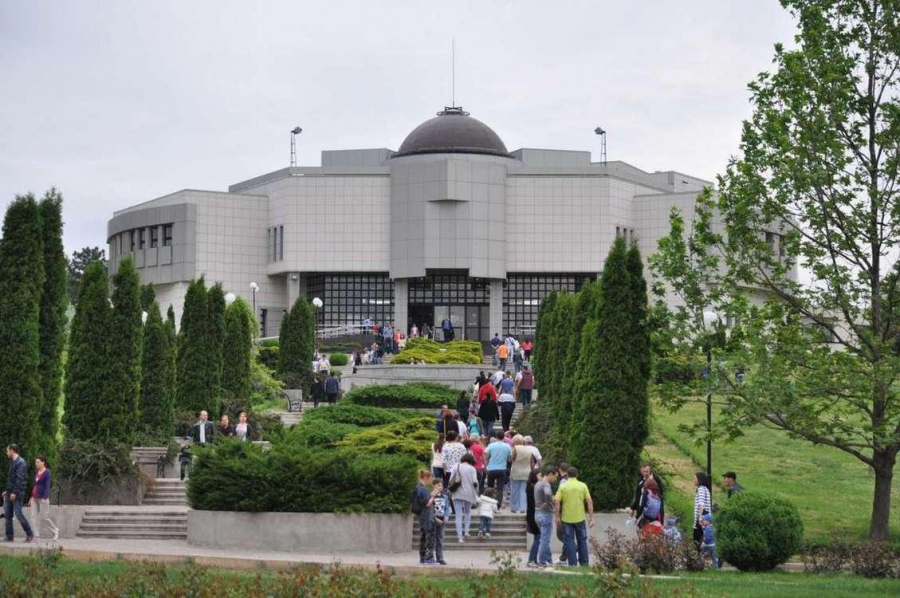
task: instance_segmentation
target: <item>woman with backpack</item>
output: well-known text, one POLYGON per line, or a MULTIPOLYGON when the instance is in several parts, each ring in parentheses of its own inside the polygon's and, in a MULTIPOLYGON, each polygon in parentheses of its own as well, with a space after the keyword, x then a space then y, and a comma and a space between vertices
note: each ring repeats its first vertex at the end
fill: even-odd
POLYGON ((641 532, 642 537, 646 537, 655 533, 661 532, 664 519, 664 508, 663 499, 658 485, 655 479, 651 477, 647 479, 642 492, 638 508, 635 514, 636 526, 641 532), (652 524, 654 529, 644 528, 652 524))

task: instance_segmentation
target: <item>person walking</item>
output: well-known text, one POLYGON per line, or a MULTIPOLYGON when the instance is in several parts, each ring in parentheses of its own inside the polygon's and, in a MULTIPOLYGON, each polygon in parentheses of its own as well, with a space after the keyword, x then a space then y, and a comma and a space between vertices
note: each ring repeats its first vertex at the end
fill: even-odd
POLYGON ((193 443, 205 444, 213 440, 215 432, 215 427, 212 422, 208 421, 208 412, 205 410, 201 410, 199 416, 199 420, 193 427, 193 443))
POLYGON ((234 427, 234 436, 243 442, 251 439, 251 427, 248 422, 248 416, 246 411, 240 411, 238 423, 234 427))
POLYGON ((531 403, 534 386, 534 375, 530 368, 527 364, 523 364, 521 373, 517 376, 515 389, 520 401, 524 407, 528 407, 531 403))
POLYGON ((589 528, 594 527, 593 504, 588 487, 578 479, 578 472, 576 468, 568 467, 568 482, 558 488, 554 501, 557 526, 563 525, 565 532, 565 545, 569 566, 581 565, 585 566, 589 565, 589 557, 587 539, 586 515, 589 528))
MULTIPOLYGON (((480 405, 478 415, 484 424, 483 435, 487 437, 493 436, 494 430, 494 424, 500 417, 500 413, 495 392, 491 393, 486 393, 487 397, 480 405)), ((482 388, 494 388, 489 384, 482 388)))
POLYGON ((500 344, 497 349, 497 355, 499 363, 499 370, 505 370, 507 362, 509 355, 509 347, 505 344, 500 344))
POLYGON ((710 481, 705 471, 698 471, 694 477, 694 484, 696 488, 694 500, 693 521, 693 540, 698 551, 700 551, 703 539, 703 528, 701 523, 703 515, 711 513, 711 492, 710 481))
POLYGON ((511 425, 511 421, 515 410, 516 401, 514 393, 514 381, 508 371, 499 385, 499 396, 497 401, 500 409, 502 429, 505 431, 509 431, 511 425))
POLYGON ((230 421, 228 415, 223 414, 220 419, 220 424, 218 430, 219 436, 228 437, 234 436, 234 427, 230 425, 230 421))
POLYGON ((483 493, 485 485, 485 463, 484 458, 485 452, 485 448, 481 441, 481 436, 477 434, 471 434, 468 442, 470 443, 467 448, 474 458, 476 471, 478 482, 478 494, 483 493))
POLYGON ((479 499, 479 514, 480 520, 478 536, 483 537, 490 538, 493 518, 499 509, 497 498, 497 491, 493 488, 487 488, 479 499))
POLYGON ((744 487, 737 483, 736 479, 737 475, 734 471, 727 471, 723 476, 723 484, 725 485, 727 498, 730 498, 734 495, 744 491, 744 487))
POLYGON ((478 482, 474 457, 470 453, 466 453, 462 457, 450 477, 450 488, 453 504, 458 542, 464 544, 464 539, 470 536, 472 506, 478 501, 478 482))
POLYGON ((35 459, 36 472, 34 485, 32 489, 31 504, 32 518, 34 522, 34 537, 36 541, 40 539, 40 532, 42 521, 47 527, 51 532, 54 540, 58 540, 59 530, 50 517, 50 502, 51 474, 45 457, 40 456, 35 459))
POLYGON ((526 567, 538 567, 537 559, 540 542, 540 528, 537 523, 536 518, 536 504, 535 500, 534 489, 539 480, 539 474, 537 469, 533 469, 529 474, 526 487, 526 499, 527 503, 526 516, 527 531, 533 536, 529 556, 526 567))
POLYGON ((648 479, 655 479, 658 489, 658 494, 661 498, 664 493, 664 487, 661 479, 653 472, 651 463, 644 462, 641 467, 639 479, 637 483, 633 500, 629 508, 629 512, 636 520, 638 517, 638 510, 644 494, 644 486, 648 479))
POLYGON ((431 445, 432 454, 431 469, 434 479, 438 479, 443 480, 444 474, 444 466, 442 454, 442 450, 444 445, 444 434, 438 434, 438 438, 436 442, 431 445))
POLYGON ((506 483, 507 463, 511 460, 512 450, 506 443, 502 441, 502 432, 498 432, 496 437, 492 438, 485 451, 485 457, 487 460, 487 479, 486 486, 489 488, 497 487, 497 493, 498 509, 502 508, 502 502, 506 483))
POLYGON ((658 522, 657 531, 661 530, 665 520, 663 500, 661 496, 657 482, 654 478, 649 477, 644 485, 640 502, 637 510, 634 515, 637 529, 648 533, 652 533, 653 527, 649 527, 644 531, 645 526, 654 522, 658 522))
POLYGON ((529 339, 525 339, 522 344, 522 348, 524 353, 524 358, 526 362, 530 360, 533 348, 533 342, 529 339))
POLYGON ((331 371, 329 377, 325 383, 325 394, 327 403, 332 404, 336 404, 340 390, 340 381, 336 376, 335 371, 331 371))
POLYGON ((7 446, 7 455, 10 461, 4 498, 4 514, 6 526, 6 542, 14 542, 14 532, 13 517, 17 518, 26 536, 25 542, 29 543, 34 540, 34 535, 28 520, 22 511, 27 485, 27 465, 25 461, 20 455, 19 447, 14 443, 7 446))
POLYGON ((527 505, 527 485, 530 475, 537 463, 534 447, 525 446, 523 436, 516 434, 512 440, 512 446, 510 476, 510 508, 513 513, 522 513, 526 511, 527 505))
POLYGON ((420 529, 420 538, 419 547, 420 565, 432 565, 436 564, 434 557, 435 538, 434 513, 434 503, 435 493, 427 487, 432 484, 433 478, 431 473, 423 469, 418 474, 419 479, 410 501, 410 512, 419 517, 420 529))
POLYGON ((457 400, 456 409, 462 422, 467 425, 469 417, 469 412, 471 404, 469 397, 469 393, 466 391, 461 391, 457 400))
POLYGON ((444 484, 452 493, 453 491, 449 484, 450 477, 463 457, 467 452, 465 446, 459 441, 457 431, 453 428, 449 428, 445 435, 445 442, 442 448, 441 452, 444 469, 444 484))
POLYGON ((533 487, 533 497, 535 514, 534 518, 539 530, 539 536, 535 536, 535 543, 539 544, 535 561, 539 566, 552 567, 552 555, 550 544, 553 533, 554 507, 554 498, 552 486, 557 481, 558 471, 553 465, 546 465, 543 470, 543 476, 533 487))

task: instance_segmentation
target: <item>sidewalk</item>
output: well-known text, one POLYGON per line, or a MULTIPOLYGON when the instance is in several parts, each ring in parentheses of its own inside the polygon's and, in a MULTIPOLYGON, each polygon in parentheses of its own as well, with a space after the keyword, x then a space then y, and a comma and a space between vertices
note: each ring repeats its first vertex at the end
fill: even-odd
MULTIPOLYGON (((20 537, 13 543, 0 542, 0 554, 21 556, 38 550, 61 549, 64 556, 78 561, 119 560, 147 561, 167 563, 178 563, 190 560, 198 564, 217 567, 237 569, 257 569, 261 567, 273 569, 286 569, 301 564, 339 564, 375 570, 378 565, 393 569, 395 573, 420 573, 424 570, 442 575, 474 570, 494 573, 498 566, 491 564, 491 553, 483 551, 445 551, 446 566, 423 566, 419 564, 418 553, 414 551, 392 554, 377 555, 357 553, 332 554, 324 553, 304 554, 280 552, 231 550, 193 546, 184 541, 168 540, 121 540, 76 538, 53 541, 43 540, 39 543, 26 544, 20 537)), ((525 570, 526 553, 522 552, 519 568, 525 570)))

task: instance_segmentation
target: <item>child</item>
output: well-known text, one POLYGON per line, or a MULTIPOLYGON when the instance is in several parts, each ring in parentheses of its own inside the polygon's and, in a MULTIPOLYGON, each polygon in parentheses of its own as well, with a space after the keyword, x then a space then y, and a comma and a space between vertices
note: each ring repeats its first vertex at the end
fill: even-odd
POLYGON ((436 562, 441 565, 447 564, 443 557, 443 553, 445 526, 449 518, 449 496, 443 488, 443 482, 440 480, 434 480, 433 485, 433 490, 431 494, 433 502, 434 520, 434 553, 436 562))
POLYGON ((494 515, 498 510, 498 503, 496 499, 496 488, 487 488, 484 493, 480 498, 479 505, 479 509, 480 523, 478 537, 491 538, 491 526, 494 515))
POLYGON ((715 535, 715 531, 713 523, 713 515, 708 513, 702 516, 701 523, 703 530, 703 539, 701 549, 701 560, 705 568, 706 557, 709 556, 711 559, 713 568, 719 568, 719 560, 717 555, 715 535))
POLYGON ((435 541, 434 530, 434 496, 429 492, 428 487, 432 482, 433 477, 431 472, 423 469, 418 472, 419 481, 411 498, 410 509, 413 514, 419 516, 420 530, 420 544, 419 548, 420 564, 425 565, 435 565, 434 554, 435 541))
POLYGON ((680 532, 676 526, 678 520, 674 517, 668 517, 665 521, 665 526, 663 532, 667 542, 673 545, 680 544, 682 537, 680 532))

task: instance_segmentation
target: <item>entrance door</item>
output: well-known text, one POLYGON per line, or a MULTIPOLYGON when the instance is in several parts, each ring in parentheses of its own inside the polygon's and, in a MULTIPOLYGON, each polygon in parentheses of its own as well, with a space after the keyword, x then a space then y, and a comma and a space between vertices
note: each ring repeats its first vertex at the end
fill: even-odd
POLYGON ((467 338, 465 333, 466 313, 466 306, 461 306, 457 305, 449 307, 450 314, 450 318, 454 331, 455 340, 464 340, 467 338))

